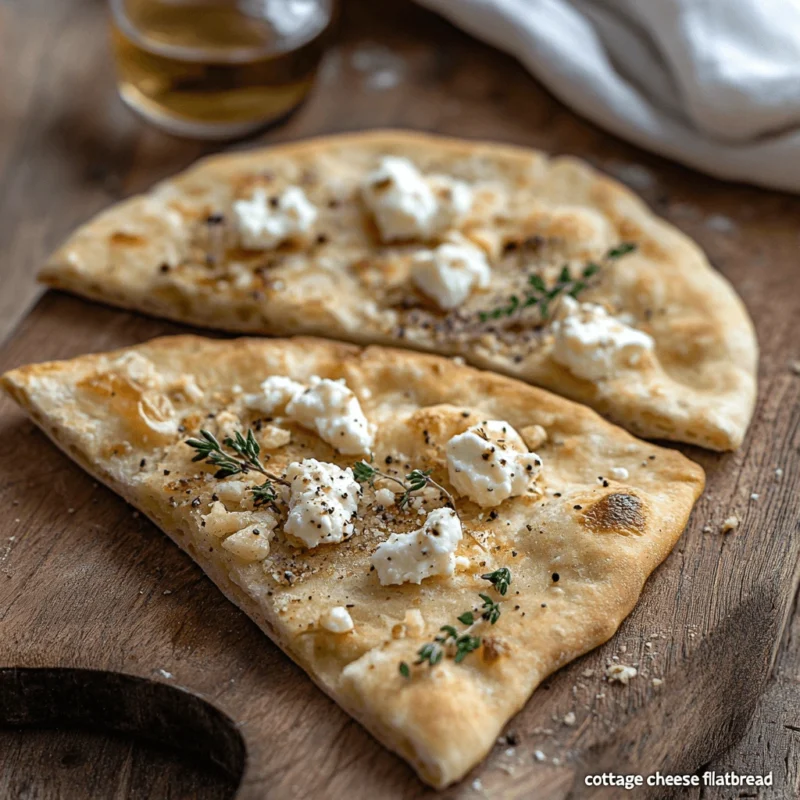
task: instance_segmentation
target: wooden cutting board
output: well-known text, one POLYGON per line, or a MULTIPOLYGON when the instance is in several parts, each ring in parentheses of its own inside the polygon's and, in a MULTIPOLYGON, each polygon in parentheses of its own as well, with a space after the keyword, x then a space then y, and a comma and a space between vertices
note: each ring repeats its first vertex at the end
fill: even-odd
MULTIPOLYGON (((0 655, 0 714, 3 722, 18 725, 76 725, 134 732, 200 754, 241 778, 240 797, 417 797, 426 790, 409 769, 342 712, 205 579, 200 570, 148 522, 62 455, 8 400, 0 403, 0 427, 4 456, 0 465, 0 655)), ((508 727, 508 738, 451 796, 474 793, 473 785, 511 797, 557 798, 586 795, 582 775, 597 772, 693 772, 738 736, 751 715, 773 659, 797 580, 798 448, 800 379, 787 368, 788 349, 800 311, 800 296, 775 287, 765 295, 748 298, 766 332, 759 409, 742 450, 722 456, 684 447, 708 472, 708 487, 674 553, 650 580, 640 603, 614 640, 552 676, 508 727), (640 670, 629 686, 610 685, 602 679, 606 665, 616 659, 640 670), (734 512, 743 520, 739 530, 725 536, 718 531, 723 520, 734 512)), ((0 354, 0 368, 133 344, 180 329, 176 326, 48 292, 0 354)))
MULTIPOLYGON (((632 184, 656 210, 700 241, 717 267, 733 281, 756 321, 762 353, 758 410, 746 442, 737 453, 722 455, 682 448, 708 471, 708 487, 674 553, 650 580, 639 605, 611 642, 552 676, 508 727, 511 736, 467 780, 444 796, 585 797, 582 775, 591 772, 688 772, 704 764, 739 737, 768 675, 798 583, 800 480, 800 378, 788 365, 799 356, 797 326, 800 315, 797 257, 800 200, 713 181, 637 151, 574 117, 511 62, 415 10, 383 17, 362 2, 359 21, 328 71, 307 108, 268 140, 340 129, 395 124, 507 141, 578 154, 632 184), (387 42, 404 58, 403 84, 391 92, 375 93, 348 64, 357 45, 371 36, 387 42), (614 657, 641 670, 628 687, 610 686, 600 676, 614 657), (718 532, 723 520, 736 511, 743 524, 727 537, 718 532), (571 711, 575 725, 562 723, 571 711)), ((159 532, 68 460, 6 400, 0 400, 0 523, 0 721, 11 725, 80 724, 94 730, 130 730, 171 747, 192 750, 241 778, 240 797, 417 797, 427 792, 410 770, 328 700, 159 532)), ((48 169, 5 182, 16 199, 0 216, 4 277, 29 268, 74 224, 118 195, 140 188, 189 162, 202 147, 165 139, 110 110, 113 88, 104 54, 93 48, 104 32, 90 5, 74 2, 50 26, 71 36, 70 71, 48 68, 39 107, 54 111, 17 149, 0 147, 0 165, 10 171, 11 153, 37 157, 48 169), (68 81, 85 72, 83 103, 64 102, 68 81)), ((179 328, 56 294, 47 294, 0 353, 0 368, 127 345, 179 328)), ((37 33, 33 2, 15 11, 37 33)), ((2 283, 0 310, 11 307, 2 283)))

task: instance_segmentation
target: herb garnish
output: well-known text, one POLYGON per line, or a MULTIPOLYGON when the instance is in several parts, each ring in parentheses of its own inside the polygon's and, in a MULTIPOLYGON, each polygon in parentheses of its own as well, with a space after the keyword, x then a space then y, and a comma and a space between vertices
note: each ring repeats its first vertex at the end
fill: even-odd
POLYGON ((220 479, 239 474, 246 474, 250 472, 258 472, 266 478, 263 484, 251 488, 255 505, 273 504, 279 499, 272 482, 290 486, 288 481, 266 470, 260 459, 260 446, 256 440, 251 428, 244 437, 238 430, 233 437, 225 437, 222 443, 234 453, 227 453, 213 434, 201 428, 201 439, 189 438, 185 443, 197 451, 191 462, 203 461, 219 468, 213 477, 220 479))
POLYGON ((356 482, 365 483, 374 488, 375 479, 382 478, 393 482, 403 487, 403 493, 397 501, 398 508, 403 509, 410 501, 411 495, 419 492, 430 485, 442 492, 452 509, 457 513, 454 499, 448 491, 431 477, 432 470, 413 470, 402 479, 383 472, 375 468, 370 464, 362 460, 353 464, 353 472, 356 482))
POLYGON ((481 575, 481 578, 490 582, 495 589, 503 596, 505 596, 512 581, 511 573, 508 568, 503 567, 491 573, 481 575))
MULTIPOLYGON (((425 644, 417 652, 417 658, 412 665, 417 666, 427 663, 430 668, 440 663, 447 652, 452 652, 455 663, 460 663, 472 652, 480 648, 482 641, 480 637, 472 635, 472 629, 482 621, 495 625, 501 614, 500 604, 487 594, 478 593, 483 602, 477 612, 472 610, 464 612, 456 619, 467 628, 461 631, 451 625, 445 625, 440 628, 440 634, 431 642, 425 644)), ((499 594, 505 595, 512 580, 510 570, 504 567, 480 577, 484 580, 488 580, 499 594)), ((399 665, 399 673, 406 678, 410 678, 411 672, 409 664, 403 660, 399 665)))
POLYGON ((491 310, 479 312, 479 317, 481 322, 513 316, 518 310, 535 307, 542 322, 547 320, 551 302, 557 298, 566 295, 574 298, 588 287, 590 279, 600 272, 604 266, 636 250, 637 244, 624 242, 606 251, 600 263, 589 261, 581 271, 579 278, 573 278, 567 265, 563 266, 556 282, 552 287, 548 288, 540 274, 532 274, 528 276, 528 286, 521 297, 515 294, 510 296, 507 303, 491 310))

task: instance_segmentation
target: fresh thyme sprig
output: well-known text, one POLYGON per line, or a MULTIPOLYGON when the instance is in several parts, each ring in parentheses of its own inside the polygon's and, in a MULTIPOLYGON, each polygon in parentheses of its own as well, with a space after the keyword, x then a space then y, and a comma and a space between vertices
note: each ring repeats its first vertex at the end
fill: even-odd
POLYGON ((573 278, 567 265, 563 266, 554 285, 548 288, 540 275, 534 274, 528 275, 528 286, 521 296, 515 294, 510 296, 507 303, 491 310, 479 312, 480 322, 512 316, 521 309, 535 307, 542 322, 547 320, 551 302, 559 297, 567 295, 574 298, 588 287, 590 279, 600 272, 602 267, 634 251, 638 245, 632 243, 624 242, 606 251, 599 263, 592 261, 588 262, 581 271, 579 278, 573 278))
POLYGON ((251 488, 255 505, 273 504, 279 499, 272 483, 290 486, 289 482, 267 470, 260 459, 260 447, 251 428, 244 437, 238 430, 233 437, 224 437, 223 443, 233 454, 226 452, 215 436, 207 430, 201 429, 200 434, 202 439, 190 438, 185 443, 197 451, 191 462, 202 461, 218 467, 215 478, 221 479, 235 475, 256 472, 267 478, 263 484, 251 488))
POLYGON ((458 514, 453 497, 448 491, 431 477, 432 469, 424 470, 415 469, 410 472, 402 479, 379 470, 362 460, 353 465, 354 478, 360 483, 366 483, 374 488, 375 479, 380 478, 391 481, 402 487, 403 492, 397 501, 397 505, 400 509, 404 509, 410 501, 412 495, 417 493, 429 486, 436 488, 445 496, 449 504, 456 514, 458 514))
MULTIPOLYGON (((426 663, 432 668, 441 662, 448 650, 452 652, 455 663, 460 663, 472 652, 480 648, 483 640, 478 636, 472 635, 472 629, 482 621, 495 625, 501 614, 500 604, 487 594, 478 593, 483 602, 478 611, 468 610, 457 617, 458 621, 467 627, 460 631, 454 625, 445 625, 440 628, 440 632, 433 641, 425 644, 417 651, 417 659, 412 663, 415 667, 426 663)), ((510 570, 501 568, 480 577, 490 582, 495 590, 504 596, 512 580, 510 570)), ((410 678, 411 670, 407 662, 401 661, 398 668, 401 675, 405 678, 410 678)))

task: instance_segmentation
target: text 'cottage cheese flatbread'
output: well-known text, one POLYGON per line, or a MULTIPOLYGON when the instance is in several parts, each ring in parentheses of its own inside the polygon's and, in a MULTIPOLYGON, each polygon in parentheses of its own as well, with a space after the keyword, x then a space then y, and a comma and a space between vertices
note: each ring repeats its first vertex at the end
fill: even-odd
POLYGON ((553 158, 525 149, 395 132, 376 132, 334 137, 208 159, 184 173, 101 214, 78 231, 55 253, 41 275, 46 283, 115 304, 202 326, 270 334, 315 334, 367 344, 393 344, 464 357, 472 364, 509 374, 590 405, 639 435, 690 442, 722 451, 740 445, 754 405, 757 348, 753 328, 741 301, 692 241, 655 216, 632 193, 573 158, 553 158))
POLYGON ((23 367, 4 375, 3 387, 71 457, 147 515, 198 562, 215 583, 348 712, 413 765, 425 781, 440 788, 460 778, 490 750, 502 728, 548 674, 611 637, 639 597, 646 579, 676 543, 705 481, 702 469, 677 452, 642 442, 584 407, 513 379, 463 366, 441 357, 379 347, 362 348, 315 339, 221 341, 181 335, 110 353, 23 367))

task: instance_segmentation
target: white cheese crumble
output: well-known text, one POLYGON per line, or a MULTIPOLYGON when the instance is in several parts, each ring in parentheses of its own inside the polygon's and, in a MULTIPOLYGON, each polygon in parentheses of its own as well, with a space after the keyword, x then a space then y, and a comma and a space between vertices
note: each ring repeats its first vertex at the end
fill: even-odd
POLYGON ((569 296, 562 299, 562 310, 560 316, 552 325, 554 340, 552 355, 553 359, 564 366, 577 377, 592 381, 598 381, 612 376, 619 372, 639 367, 644 355, 654 349, 654 339, 644 332, 631 327, 609 315, 601 305, 587 303, 580 304, 569 296))
POLYGON ((536 453, 529 452, 519 434, 507 421, 489 420, 473 426, 451 438, 446 447, 449 482, 457 491, 483 507, 497 506, 507 498, 524 494, 541 471, 542 461, 536 453))
POLYGON ((373 430, 365 416, 357 397, 342 380, 335 381, 314 376, 310 378, 308 386, 284 376, 275 375, 268 378, 262 383, 260 393, 246 395, 244 399, 246 406, 269 414, 282 410, 291 418, 302 426, 314 431, 325 441, 341 453, 348 454, 364 454, 370 452, 373 444, 373 430))
POLYGON ((260 393, 245 395, 244 400, 246 406, 266 414, 271 414, 283 408, 307 388, 302 384, 286 376, 274 375, 269 377, 260 384, 260 393))
POLYGON ((237 200, 233 204, 233 211, 242 246, 249 249, 266 249, 273 248, 288 240, 307 237, 317 219, 317 210, 299 187, 289 186, 281 195, 271 198, 263 188, 255 189, 250 199, 237 200))
POLYGON ((302 542, 309 549, 324 543, 338 543, 352 535, 354 530, 352 520, 356 513, 361 490, 350 468, 342 469, 333 464, 305 458, 302 462, 292 462, 286 470, 286 479, 290 484, 289 514, 283 529, 286 533, 302 542))
POLYGON ((388 507, 394 504, 395 500, 395 494, 389 489, 383 488, 376 491, 375 498, 376 503, 388 507))
POLYGON ((622 467, 614 467, 609 470, 609 474, 612 479, 619 481, 625 481, 629 479, 629 472, 626 468, 622 467))
POLYGON ((481 289, 490 286, 491 271, 484 252, 470 243, 453 243, 447 242, 432 250, 420 251, 413 256, 411 267, 411 278, 418 288, 426 295, 434 300, 440 308, 447 310, 452 309, 462 304, 470 295, 475 287, 481 289))
POLYGON ((378 168, 367 175, 362 187, 362 197, 373 215, 383 241, 388 242, 419 238, 427 239, 447 229, 468 212, 472 204, 472 190, 467 184, 442 176, 424 177, 413 163, 405 158, 388 156, 383 158, 378 168))
POLYGON ((373 441, 373 432, 364 414, 357 397, 342 380, 337 381, 311 376, 309 388, 295 397, 286 407, 286 413, 303 426, 316 431, 321 438, 341 453, 348 454, 362 454, 371 452, 373 441))
POLYGON ((408 582, 418 584, 426 578, 434 576, 451 576, 455 568, 455 550, 462 537, 461 522, 451 508, 438 508, 429 513, 422 528, 405 534, 394 533, 376 549, 371 558, 371 563, 377 572, 381 585, 395 585, 408 582))
POLYGON ((354 629, 354 623, 350 614, 346 608, 342 606, 336 606, 323 613, 319 620, 320 627, 330 632, 338 634, 346 633, 354 629))
POLYGON ((605 674, 609 682, 617 682, 626 685, 638 674, 638 670, 634 667, 617 663, 609 666, 606 670, 605 674))

